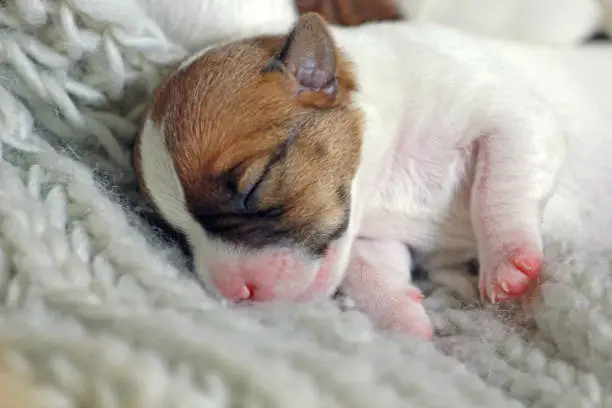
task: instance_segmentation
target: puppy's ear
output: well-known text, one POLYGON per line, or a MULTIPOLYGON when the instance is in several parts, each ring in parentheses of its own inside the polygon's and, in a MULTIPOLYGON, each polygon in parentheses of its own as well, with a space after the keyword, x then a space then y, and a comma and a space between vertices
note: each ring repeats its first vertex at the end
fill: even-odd
POLYGON ((321 108, 331 108, 348 102, 349 85, 342 83, 342 75, 338 73, 339 65, 339 52, 324 20, 317 13, 307 13, 302 15, 285 42, 280 51, 264 68, 264 73, 281 72, 288 79, 289 91, 299 104, 321 108))

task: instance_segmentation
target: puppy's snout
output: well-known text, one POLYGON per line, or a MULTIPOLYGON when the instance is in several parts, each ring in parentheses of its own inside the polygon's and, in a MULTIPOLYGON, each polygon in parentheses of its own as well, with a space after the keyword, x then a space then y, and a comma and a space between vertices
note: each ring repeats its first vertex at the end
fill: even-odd
POLYGON ((218 263, 210 268, 213 283, 220 294, 227 299, 233 302, 252 301, 293 300, 312 284, 317 269, 315 265, 306 264, 292 253, 283 251, 275 251, 246 259, 223 261, 218 263))

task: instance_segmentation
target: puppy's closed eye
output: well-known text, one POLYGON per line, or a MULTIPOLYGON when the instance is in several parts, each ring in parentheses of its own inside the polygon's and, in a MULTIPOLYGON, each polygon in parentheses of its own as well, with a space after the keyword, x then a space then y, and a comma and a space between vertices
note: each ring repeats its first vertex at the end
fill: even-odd
POLYGON ((248 163, 243 162, 226 172, 225 181, 226 188, 230 195, 232 201, 236 203, 238 207, 237 210, 247 212, 256 210, 258 206, 257 197, 257 191, 268 175, 267 167, 270 160, 268 156, 253 160, 248 163))
MULTIPOLYGON (((294 132, 273 152, 251 160, 243 162, 229 170, 226 184, 228 191, 241 203, 243 211, 255 211, 264 204, 260 202, 258 194, 261 186, 267 181, 272 178, 271 175, 274 166, 279 165, 286 156, 288 150, 298 135, 298 131, 294 132)), ((276 202, 276 197, 268 197, 268 201, 276 202)), ((274 203, 266 203, 269 205, 274 203)))

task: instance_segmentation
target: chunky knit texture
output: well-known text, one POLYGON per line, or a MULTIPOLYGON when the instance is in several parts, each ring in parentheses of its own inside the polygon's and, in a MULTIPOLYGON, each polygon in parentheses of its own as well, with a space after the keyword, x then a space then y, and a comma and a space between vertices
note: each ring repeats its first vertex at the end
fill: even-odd
POLYGON ((492 308, 466 307, 440 287, 425 301, 438 331, 433 344, 406 337, 386 337, 373 331, 365 317, 353 311, 341 312, 333 302, 260 306, 256 308, 230 309, 213 301, 189 273, 183 253, 135 215, 139 205, 129 153, 147 95, 159 81, 164 65, 184 55, 145 14, 134 0, 8 0, 0 3, 0 137, 2 152, 0 167, 0 361, 7 372, 23 376, 34 383, 32 396, 49 408, 220 407, 305 408, 360 407, 409 408, 612 407, 612 288, 610 275, 612 255, 593 250, 594 244, 553 243, 547 249, 548 268, 539 303, 533 306, 533 316, 492 308))

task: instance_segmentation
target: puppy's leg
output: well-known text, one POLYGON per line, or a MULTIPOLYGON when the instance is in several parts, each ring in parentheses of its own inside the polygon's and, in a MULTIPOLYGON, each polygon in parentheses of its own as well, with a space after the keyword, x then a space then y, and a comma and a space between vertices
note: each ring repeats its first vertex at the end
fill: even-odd
POLYGON ((354 302, 357 308, 372 318, 375 325, 382 329, 397 332, 407 332, 425 338, 431 338, 433 330, 432 325, 421 303, 423 296, 420 290, 410 284, 410 274, 411 260, 408 250, 405 245, 397 241, 386 241, 357 239, 353 245, 348 270, 341 288, 354 302))
POLYGON ((479 140, 474 183, 472 190, 471 213, 474 230, 477 239, 480 268, 479 285, 482 298, 488 297, 491 301, 506 300, 523 295, 539 273, 543 262, 543 245, 541 231, 542 208, 553 190, 564 152, 562 145, 557 142, 563 140, 559 134, 548 139, 536 139, 542 135, 537 133, 531 138, 530 129, 523 129, 525 133, 503 132, 486 136, 479 140))

